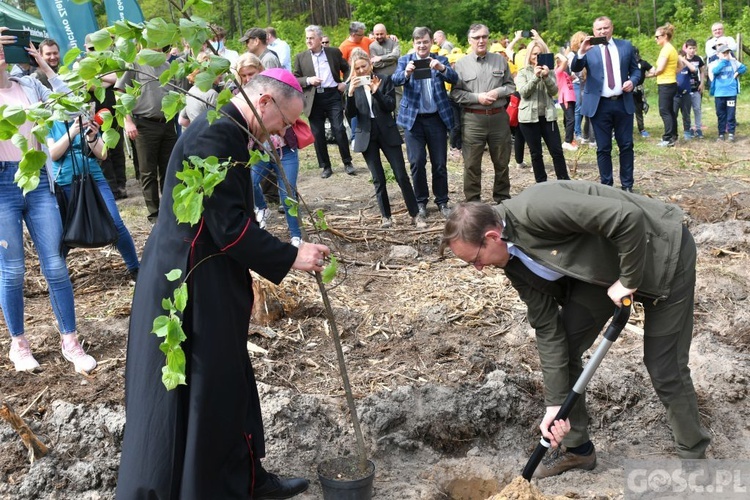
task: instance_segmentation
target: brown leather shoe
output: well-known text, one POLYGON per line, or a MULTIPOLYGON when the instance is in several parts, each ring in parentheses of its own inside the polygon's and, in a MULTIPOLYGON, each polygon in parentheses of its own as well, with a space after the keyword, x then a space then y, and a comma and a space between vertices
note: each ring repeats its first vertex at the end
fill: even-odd
POLYGON ((574 469, 593 470, 596 465, 596 454, 595 449, 588 455, 580 455, 569 452, 564 446, 551 451, 545 458, 535 471, 532 478, 543 478, 558 475, 569 470, 574 469))

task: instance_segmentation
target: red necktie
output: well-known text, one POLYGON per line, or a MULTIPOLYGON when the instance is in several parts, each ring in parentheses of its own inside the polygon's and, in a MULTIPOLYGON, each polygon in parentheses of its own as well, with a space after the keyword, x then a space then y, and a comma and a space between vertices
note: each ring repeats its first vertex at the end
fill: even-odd
POLYGON ((606 72, 607 80, 607 84, 610 90, 615 88, 615 81, 612 61, 608 46, 609 45, 605 45, 606 72))

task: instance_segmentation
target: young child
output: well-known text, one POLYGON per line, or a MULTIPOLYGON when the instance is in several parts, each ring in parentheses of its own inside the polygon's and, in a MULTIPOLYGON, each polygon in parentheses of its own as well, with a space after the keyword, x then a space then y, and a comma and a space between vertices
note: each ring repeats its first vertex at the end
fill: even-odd
POLYGON ((692 105, 692 75, 699 72, 698 66, 688 61, 685 49, 679 51, 678 56, 680 69, 676 76, 676 80, 678 88, 677 93, 674 98, 674 106, 675 116, 681 113, 684 131, 684 139, 689 140, 696 136, 691 126, 691 121, 690 116, 692 105))
POLYGON ((702 113, 701 106, 702 96, 706 79, 706 65, 703 59, 697 53, 697 42, 693 39, 687 39, 685 46, 686 60, 697 68, 697 72, 690 72, 691 84, 691 89, 690 93, 691 105, 694 118, 694 127, 691 128, 692 136, 699 139, 703 139, 702 126, 702 113))
POLYGON ((718 122, 718 142, 726 140, 732 143, 735 139, 736 119, 736 99, 740 89, 738 77, 746 72, 746 66, 735 59, 727 45, 723 44, 717 47, 718 59, 710 64, 709 70, 713 76, 710 93, 715 99, 715 105, 718 122))

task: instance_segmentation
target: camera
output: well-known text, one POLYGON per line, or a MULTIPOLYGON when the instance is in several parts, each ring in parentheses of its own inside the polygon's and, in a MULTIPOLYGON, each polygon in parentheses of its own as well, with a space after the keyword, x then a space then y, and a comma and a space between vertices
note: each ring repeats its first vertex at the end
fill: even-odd
POLYGON ((530 30, 523 30, 521 34, 522 38, 531 38, 532 35, 530 30))
POLYGON ((360 85, 363 86, 369 86, 371 83, 371 76, 367 75, 368 76, 360 76, 360 85))

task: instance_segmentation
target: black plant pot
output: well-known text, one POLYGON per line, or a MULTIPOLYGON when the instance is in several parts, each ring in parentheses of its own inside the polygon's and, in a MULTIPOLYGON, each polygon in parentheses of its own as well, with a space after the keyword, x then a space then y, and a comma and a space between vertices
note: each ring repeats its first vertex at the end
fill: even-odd
POLYGON ((326 460, 318 465, 318 475, 322 488, 324 500, 371 500, 373 491, 373 482, 375 474, 375 464, 368 459, 367 470, 363 473, 358 470, 358 461, 356 457, 345 457, 326 460))

